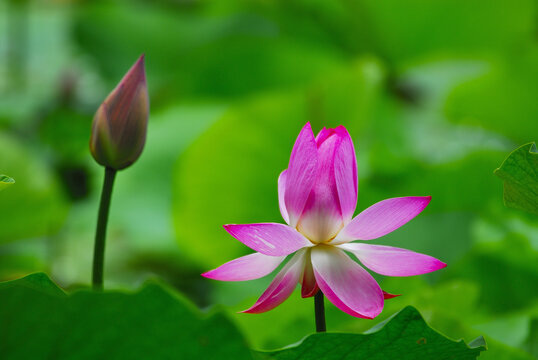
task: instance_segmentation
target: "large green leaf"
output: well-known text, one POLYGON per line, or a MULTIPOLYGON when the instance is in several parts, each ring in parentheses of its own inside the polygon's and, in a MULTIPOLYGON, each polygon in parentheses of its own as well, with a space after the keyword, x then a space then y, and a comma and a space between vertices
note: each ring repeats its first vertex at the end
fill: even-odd
MULTIPOLYGON (((136 293, 77 291, 72 294, 66 294, 43 273, 37 273, 18 280, 0 283, 0 351, 4 359, 85 359, 108 358, 121 359, 142 358, 163 359, 251 359, 252 355, 237 328, 220 312, 204 317, 184 299, 159 284, 149 283, 136 293)), ((375 356, 369 359, 473 359, 486 348, 483 340, 474 346, 466 346, 462 341, 456 342, 445 337, 430 328, 415 308, 408 307, 363 335, 353 334, 317 334, 309 336, 300 344, 283 350, 257 353, 261 358, 288 359, 318 359, 340 359, 346 354, 351 359, 360 359, 374 350, 375 356)))
POLYGON ((15 281, 0 283, 0 351, 3 359, 129 359, 137 358, 154 359, 250 359, 251 355, 242 336, 231 322, 219 312, 205 317, 183 298, 158 284, 149 283, 136 293, 78 291, 70 295, 65 294, 44 274, 38 273, 15 281))
POLYGON ((0 175, 0 190, 4 189, 6 187, 15 183, 14 179, 13 179, 8 176, 4 175, 0 175))
POLYGON ((381 360, 390 359, 408 360, 432 359, 441 360, 456 359, 460 360, 475 359, 487 348, 482 337, 478 338, 467 346, 462 340, 454 341, 445 337, 428 326, 418 311, 410 306, 405 308, 388 321, 380 324, 366 334, 340 334, 334 333, 314 334, 307 337, 299 344, 278 351, 268 352, 260 352, 260 359, 266 358, 279 360, 314 359, 336 360, 345 358, 350 360, 357 359, 381 360))
POLYGON ((504 201, 507 206, 528 211, 534 214, 538 215, 538 154, 535 143, 528 143, 515 150, 508 156, 497 170, 495 170, 495 174, 504 180, 504 201))

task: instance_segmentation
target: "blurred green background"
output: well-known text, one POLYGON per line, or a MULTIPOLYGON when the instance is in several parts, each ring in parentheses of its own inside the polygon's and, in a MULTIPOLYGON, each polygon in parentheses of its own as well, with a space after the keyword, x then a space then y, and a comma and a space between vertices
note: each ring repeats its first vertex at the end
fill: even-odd
POLYGON ((237 314, 255 301, 272 277, 241 283, 221 283, 202 278, 199 274, 249 251, 225 232, 221 224, 280 221, 276 185, 278 174, 286 167, 295 137, 307 120, 317 132, 324 126, 346 125, 355 142, 359 171, 359 211, 384 198, 411 195, 433 195, 431 205, 411 223, 376 242, 431 254, 448 263, 447 268, 430 275, 407 278, 378 278, 385 290, 403 296, 387 301, 383 313, 373 321, 352 318, 327 304, 328 330, 362 332, 409 304, 416 306, 434 328, 455 339, 484 335, 490 348, 481 359, 532 359, 538 357, 538 218, 502 205, 502 181, 492 174, 509 152, 522 144, 538 140, 538 55, 537 1, 445 0, 296 0, 208 1, 195 0, 99 1, 5 0, 0 3, 0 171, 16 179, 16 185, 0 193, 0 281, 43 270, 67 290, 89 285, 98 199, 103 173, 88 152, 91 118, 100 103, 141 53, 145 53, 151 110, 146 148, 136 164, 119 174, 113 196, 106 257, 105 287, 135 289, 148 278, 161 277, 204 309, 217 305, 226 310, 256 349, 271 349, 297 341, 314 329, 312 299, 301 299, 297 291, 277 309, 262 315, 237 314))

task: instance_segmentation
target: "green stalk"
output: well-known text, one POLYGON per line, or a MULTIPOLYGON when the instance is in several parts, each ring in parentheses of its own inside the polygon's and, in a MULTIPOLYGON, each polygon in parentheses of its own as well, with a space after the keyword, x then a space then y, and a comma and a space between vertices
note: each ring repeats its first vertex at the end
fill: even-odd
POLYGON ((315 300, 315 314, 316 332, 326 332, 325 310, 324 305, 324 296, 320 289, 319 289, 314 298, 315 300))
POLYGON ((101 196, 98 217, 95 239, 92 282, 94 290, 103 290, 104 257, 107 225, 112 191, 116 173, 116 170, 105 166, 105 176, 101 196))

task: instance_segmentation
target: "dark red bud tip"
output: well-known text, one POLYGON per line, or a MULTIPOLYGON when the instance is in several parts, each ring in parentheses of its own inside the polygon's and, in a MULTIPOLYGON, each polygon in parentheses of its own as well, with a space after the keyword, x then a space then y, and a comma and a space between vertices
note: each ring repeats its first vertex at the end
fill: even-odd
POLYGON ((90 142, 90 149, 94 158, 99 164, 119 170, 127 167, 137 160, 143 149, 145 142, 149 112, 149 98, 147 88, 144 61, 144 55, 141 55, 115 88, 107 97, 98 109, 94 117, 90 142))

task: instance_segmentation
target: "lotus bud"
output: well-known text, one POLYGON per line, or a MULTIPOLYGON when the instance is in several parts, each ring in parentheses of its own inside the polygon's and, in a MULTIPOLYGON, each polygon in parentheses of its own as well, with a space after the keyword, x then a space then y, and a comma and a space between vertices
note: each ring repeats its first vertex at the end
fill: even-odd
POLYGON ((117 170, 121 170, 133 164, 141 154, 145 143, 149 110, 149 98, 147 88, 144 64, 144 56, 142 55, 126 74, 117 86, 107 97, 98 109, 93 119, 90 147, 91 152, 95 160, 102 165, 117 170))

